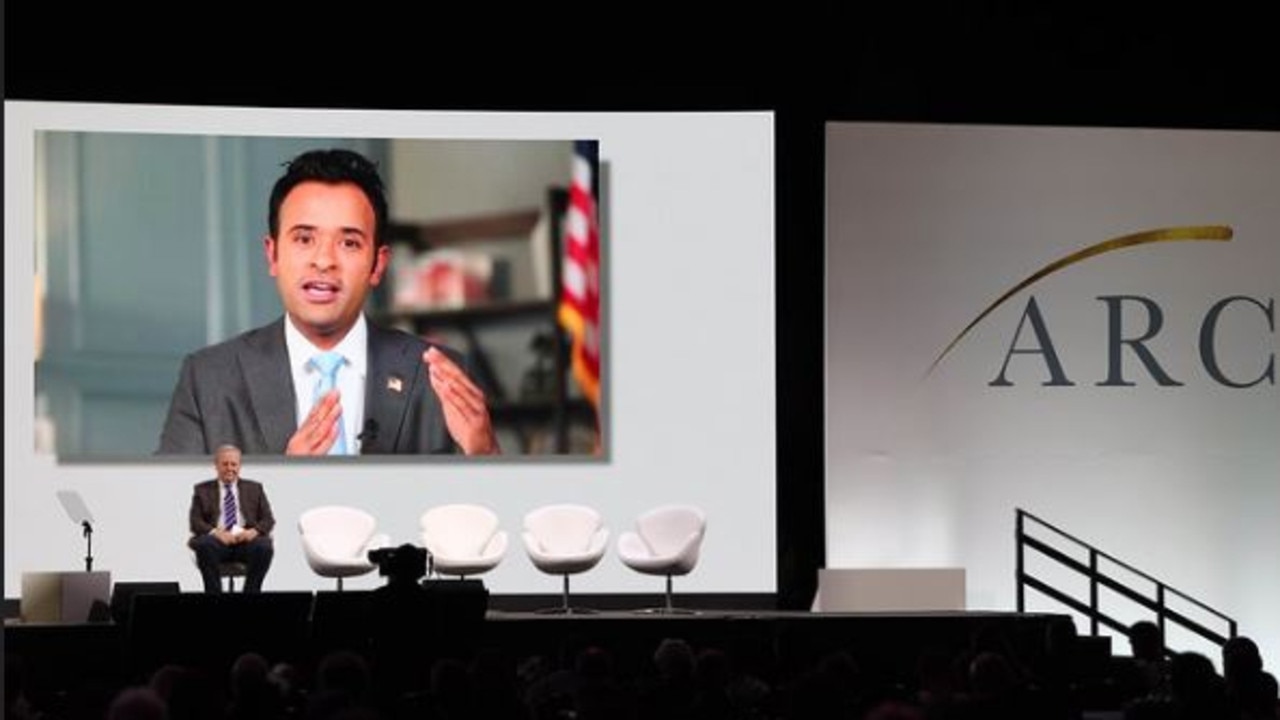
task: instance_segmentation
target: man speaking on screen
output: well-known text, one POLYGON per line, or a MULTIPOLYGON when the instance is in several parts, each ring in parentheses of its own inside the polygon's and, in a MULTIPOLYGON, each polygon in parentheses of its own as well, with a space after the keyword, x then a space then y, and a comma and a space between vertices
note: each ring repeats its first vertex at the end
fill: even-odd
POLYGON ((386 453, 491 455, 499 452, 483 391, 463 371, 459 354, 403 332, 382 328, 366 320, 363 310, 367 294, 383 280, 391 254, 385 238, 387 203, 376 165, 356 152, 336 149, 308 151, 291 160, 274 186, 269 201, 269 233, 263 240, 265 258, 285 309, 283 318, 189 355, 183 361, 160 439, 158 454, 208 454, 225 443, 239 446, 245 454, 340 455, 386 453))

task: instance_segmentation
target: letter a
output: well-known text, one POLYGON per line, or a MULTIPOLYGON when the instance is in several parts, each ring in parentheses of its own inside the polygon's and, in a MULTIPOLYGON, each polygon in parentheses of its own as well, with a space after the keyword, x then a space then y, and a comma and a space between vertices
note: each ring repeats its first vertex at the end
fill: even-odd
POLYGON ((990 386, 1010 386, 1014 384, 1005 377, 1010 358, 1015 354, 1034 354, 1043 356, 1050 378, 1041 384, 1048 386, 1074 386, 1073 382, 1068 379, 1058 357, 1035 298, 1031 296, 1021 317, 998 377, 989 383, 990 386), (1018 348, 1017 344, 1023 328, 1029 318, 1038 346, 1030 348, 1018 348))

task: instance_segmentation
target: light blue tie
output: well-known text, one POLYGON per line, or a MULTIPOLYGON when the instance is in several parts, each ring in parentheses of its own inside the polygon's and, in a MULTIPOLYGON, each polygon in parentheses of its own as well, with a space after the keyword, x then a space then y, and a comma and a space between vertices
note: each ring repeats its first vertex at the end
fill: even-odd
MULTIPOLYGON (((321 397, 336 387, 338 370, 343 365, 344 359, 341 354, 333 351, 329 351, 318 354, 312 358, 312 364, 321 374, 312 402, 318 402, 321 397)), ((345 423, 341 417, 338 422, 338 436, 329 452, 330 455, 347 455, 347 446, 345 434, 345 423)))

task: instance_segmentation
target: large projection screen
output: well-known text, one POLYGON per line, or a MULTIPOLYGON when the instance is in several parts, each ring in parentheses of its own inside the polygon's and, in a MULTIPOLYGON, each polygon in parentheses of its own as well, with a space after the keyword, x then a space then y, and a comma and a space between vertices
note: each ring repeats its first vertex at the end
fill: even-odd
MULTIPOLYGON (((37 256, 37 228, 68 221, 37 196, 37 138, 40 133, 104 133, 198 135, 213 147, 224 137, 266 137, 538 142, 588 138, 599 141, 607 232, 605 268, 607 451, 602 457, 429 462, 404 458, 332 462, 246 456, 243 475, 266 483, 277 519, 275 559, 264 590, 330 589, 332 582, 313 575, 303 557, 296 526, 300 513, 313 506, 345 503, 369 510, 395 543, 420 543, 418 516, 429 507, 450 502, 480 502, 494 509, 512 540, 506 558, 485 580, 494 593, 556 593, 560 582, 537 571, 525 556, 520 537, 523 514, 540 505, 573 501, 598 508, 611 532, 610 551, 598 567, 574 580, 575 592, 659 592, 654 579, 630 571, 617 560, 612 541, 644 511, 665 503, 691 503, 706 509, 708 530, 697 572, 680 584, 686 592, 767 593, 775 592, 774 189, 773 116, 769 113, 521 113, 340 111, 5 103, 5 592, 16 597, 22 572, 79 569, 86 549, 79 528, 64 515, 54 493, 77 490, 95 517, 94 568, 110 570, 115 581, 179 580, 186 591, 201 587, 185 541, 192 484, 214 476, 211 459, 64 460, 37 449, 50 432, 36 423, 34 363, 39 325, 36 277, 50 258, 37 256)), ((259 252, 267 202, 248 208, 247 237, 234 234, 237 225, 191 217, 214 251, 233 241, 259 252)), ((156 193, 208 193, 213 185, 174 189, 159 183, 156 193)), ((374 574, 352 582, 353 587, 375 587, 381 581, 374 574)), ((200 274, 208 269, 192 266, 193 294, 200 295, 200 274)), ((73 274, 84 258, 56 257, 73 274)), ((193 300, 176 296, 156 298, 157 306, 193 300)), ((123 412, 119 423, 137 421, 123 412)))
MULTIPOLYGON (((1257 639, 1273 664, 1280 661, 1280 581, 1274 554, 1280 543, 1280 389, 1277 385, 1276 299, 1280 293, 1280 134, 1178 130, 831 123, 827 127, 826 430, 827 563, 833 567, 959 566, 967 569, 969 608, 1007 610, 1015 607, 1015 508, 1023 509, 1240 621, 1240 633, 1257 639), (1133 245, 1069 261, 1075 253, 1116 238, 1160 230, 1133 245)), ((1103 608, 1125 623, 1149 617, 1103 591, 1103 608)), ((1171 646, 1217 656, 1216 649, 1170 630, 1171 646)), ((1065 612, 1065 607, 1030 590, 1028 609, 1065 612)), ((1084 583, 1063 579, 1063 589, 1088 602, 1084 583)))

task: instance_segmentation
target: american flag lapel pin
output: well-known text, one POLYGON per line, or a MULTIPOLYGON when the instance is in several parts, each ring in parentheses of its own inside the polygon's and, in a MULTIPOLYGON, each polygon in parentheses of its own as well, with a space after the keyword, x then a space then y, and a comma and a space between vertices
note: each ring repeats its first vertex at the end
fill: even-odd
POLYGON ((401 378, 397 376, 392 376, 387 379, 387 389, 400 394, 403 390, 403 382, 401 378))

